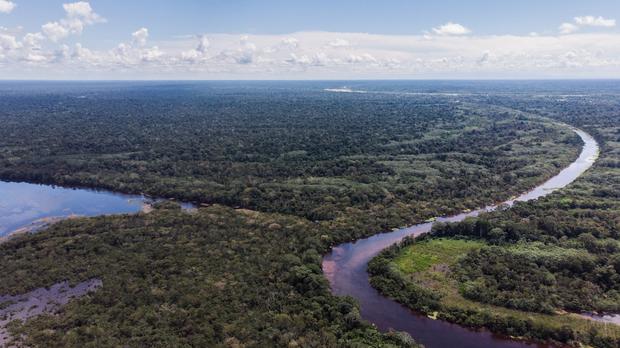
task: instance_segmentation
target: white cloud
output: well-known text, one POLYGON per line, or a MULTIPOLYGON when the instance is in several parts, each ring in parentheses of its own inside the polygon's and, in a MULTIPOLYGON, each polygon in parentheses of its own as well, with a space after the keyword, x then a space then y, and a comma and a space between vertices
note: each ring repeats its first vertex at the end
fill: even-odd
POLYGON ((561 34, 570 34, 578 31, 580 27, 575 24, 566 22, 564 23, 563 23, 559 26, 559 30, 561 34))
POLYGON ((31 63, 42 63, 47 61, 48 60, 47 57, 41 54, 30 52, 25 56, 24 60, 31 63))
POLYGON ((65 37, 69 36, 69 30, 59 23, 57 22, 50 22, 43 25, 42 28, 43 33, 52 41, 56 42, 65 37))
MULTIPOLYGON (((217 60, 225 62, 233 62, 240 65, 249 65, 257 62, 260 58, 260 53, 255 43, 251 42, 248 35, 242 35, 239 40, 239 47, 235 48, 230 48, 222 50, 216 57, 217 60)), ((281 38, 279 41, 282 42, 281 38)))
MULTIPOLYGON (((20 73, 38 72, 43 76, 56 73, 65 78, 61 73, 74 72, 76 79, 95 71, 103 78, 126 77, 129 72, 138 77, 183 78, 237 78, 299 78, 464 77, 468 78, 485 77, 611 77, 620 78, 620 33, 585 32, 585 28, 610 28, 616 25, 615 19, 591 16, 576 17, 558 27, 561 35, 538 34, 520 35, 467 35, 472 31, 458 23, 449 22, 421 35, 379 35, 363 33, 331 32, 297 32, 284 35, 243 35, 216 33, 189 35, 165 41, 151 39, 147 28, 140 28, 124 41, 103 49, 91 49, 80 44, 71 47, 57 42, 71 35, 78 35, 88 26, 106 21, 86 1, 63 4, 65 17, 42 25, 40 32, 24 33, 21 27, 9 29, 0 27, 0 75, 7 78, 20 78, 20 73)), ((4 3, 13 3, 6 0, 0 0, 0 12, 4 3)))
POLYGON ((0 0, 0 13, 11 13, 17 6, 15 3, 7 0, 0 0))
POLYGON ((249 50, 243 50, 245 51, 241 51, 238 55, 235 55, 234 60, 239 64, 250 64, 255 61, 254 60, 254 56, 253 51, 249 50))
POLYGON ((309 65, 313 62, 312 61, 309 57, 305 55, 300 56, 296 55, 298 54, 292 53, 289 58, 285 60, 288 63, 292 64, 309 65))
POLYGON ((318 52, 310 56, 306 55, 297 56, 295 53, 291 54, 289 58, 285 60, 286 63, 294 65, 298 65, 306 67, 312 66, 316 67, 320 67, 330 65, 338 60, 329 57, 323 52, 318 52))
POLYGON ((42 28, 43 33, 52 41, 56 42, 72 34, 81 34, 85 26, 106 22, 106 19, 95 13, 89 3, 81 1, 79 2, 62 4, 67 15, 59 21, 49 22, 43 25, 42 28))
POLYGON ((25 46, 37 49, 41 49, 41 45, 40 44, 45 38, 43 34, 38 32, 36 33, 28 33, 23 37, 22 41, 25 46))
POLYGON ((157 46, 154 46, 141 52, 141 56, 140 57, 142 61, 147 62, 155 62, 157 61, 164 56, 165 53, 158 48, 157 46))
POLYGON ((148 29, 143 27, 138 30, 132 33, 132 36, 133 42, 139 46, 143 46, 146 45, 146 42, 149 35, 148 30, 148 29))
POLYGON ((286 37, 281 40, 281 45, 286 47, 293 48, 293 49, 298 47, 299 43, 299 42, 296 38, 292 37, 286 37))
POLYGON ((329 46, 336 48, 341 47, 346 47, 351 46, 350 42, 346 40, 342 39, 339 38, 328 43, 328 47, 329 46))
POLYGON ((180 60, 195 63, 207 59, 208 50, 210 46, 210 42, 207 35, 197 35, 198 45, 193 49, 181 52, 180 60))
POLYGON ((88 2, 80 1, 81 2, 70 3, 66 3, 62 5, 68 17, 77 18, 81 18, 85 21, 90 22, 89 24, 94 23, 103 19, 100 16, 94 12, 88 2))
POLYGON ((517 78, 530 77, 620 77, 620 33, 581 33, 582 29, 588 27, 610 28, 617 24, 613 19, 591 16, 576 17, 560 26, 560 35, 539 34, 519 35, 467 35, 472 31, 458 23, 449 22, 421 35, 379 35, 363 33, 331 32, 297 32, 284 35, 243 35, 216 33, 189 35, 163 41, 150 38, 148 28, 140 28, 124 41, 103 49, 91 49, 80 44, 71 47, 57 42, 71 35, 78 35, 88 26, 106 21, 86 1, 63 4, 64 18, 44 24, 40 32, 24 33, 22 28, 9 29, 0 27, 0 75, 7 78, 20 78, 20 73, 38 72, 43 76, 56 73, 63 78, 78 78, 95 72, 104 78, 125 78, 130 74, 135 77, 187 78, 306 78, 459 77, 473 78, 480 77, 517 78), (74 77, 60 74, 74 71, 74 77))
POLYGON ((195 62, 199 61, 202 57, 202 56, 197 50, 193 49, 191 50, 183 51, 181 54, 181 59, 182 61, 195 62))
POLYGON ((377 62, 377 59, 371 55, 367 53, 364 53, 360 55, 350 54, 347 60, 350 63, 373 63, 377 62))
POLYGON ((200 35, 199 38, 199 43, 196 49, 196 51, 202 54, 205 54, 207 51, 210 45, 210 41, 208 39, 207 35, 200 35))
POLYGON ((97 55, 87 48, 85 48, 79 43, 78 42, 75 46, 74 53, 73 51, 72 57, 79 61, 86 62, 91 64, 95 64, 98 62, 97 55))
POLYGON ((53 60, 56 62, 62 62, 70 58, 70 47, 65 44, 63 44, 59 49, 55 50, 52 54, 53 60))
POLYGON ((114 48, 108 51, 92 51, 92 56, 90 59, 96 58, 97 62, 102 66, 129 68, 144 65, 142 64, 155 65, 160 64, 164 66, 167 62, 166 52, 157 46, 147 46, 149 35, 148 29, 143 27, 137 30, 131 34, 131 40, 127 42, 121 42, 114 48))
POLYGON ((5 50, 11 50, 20 47, 20 44, 19 44, 14 36, 6 34, 0 34, 0 48, 4 49, 5 50))
POLYGON ((607 19, 600 16, 596 17, 592 16, 582 16, 580 17, 575 17, 574 19, 575 23, 581 26, 586 26, 609 27, 613 27, 617 24, 615 19, 607 19))
POLYGON ((42 73, 75 71, 74 79, 98 73, 101 78, 124 78, 128 76, 148 78, 322 78, 378 78, 389 77, 414 78, 461 77, 465 78, 488 77, 508 78, 569 77, 620 77, 620 33, 575 33, 571 35, 470 35, 466 37, 450 35, 433 35, 431 41, 422 35, 380 35, 360 33, 325 32, 299 32, 282 35, 238 35, 217 33, 188 36, 164 41, 154 41, 152 47, 146 31, 139 30, 128 35, 128 39, 108 49, 90 49, 82 44, 69 47, 49 42, 42 45, 43 33, 16 34, 0 31, 0 75, 14 77, 21 71, 30 72, 40 67, 42 73), (337 49, 327 44, 339 40, 356 44, 337 49))
POLYGON ((432 29, 435 34, 442 35, 463 35, 471 33, 471 30, 460 24, 451 22, 448 22, 448 23, 432 29))
POLYGON ((562 23, 559 27, 559 32, 562 34, 570 34, 574 33, 578 31, 584 27, 599 27, 610 28, 616 26, 616 19, 607 19, 601 16, 596 17, 594 16, 580 16, 573 18, 573 23, 568 22, 562 23))

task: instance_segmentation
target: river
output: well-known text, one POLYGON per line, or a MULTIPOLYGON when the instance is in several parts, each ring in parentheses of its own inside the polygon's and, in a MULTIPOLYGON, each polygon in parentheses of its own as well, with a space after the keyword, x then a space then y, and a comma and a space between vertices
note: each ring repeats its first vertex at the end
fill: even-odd
MULTIPOLYGON (((429 348, 458 347, 468 348, 481 347, 543 347, 544 345, 512 340, 485 330, 474 330, 439 320, 433 320, 417 313, 382 295, 370 285, 367 270, 367 263, 384 249, 408 236, 414 236, 430 231, 433 223, 422 223, 391 232, 381 233, 353 242, 340 244, 323 258, 323 270, 335 295, 354 297, 360 304, 362 317, 384 331, 391 329, 408 332, 418 342, 429 348)), ((571 183, 595 163, 599 153, 599 146, 594 138, 582 130, 572 128, 584 142, 580 155, 573 163, 558 174, 541 185, 515 198, 502 203, 511 206, 514 202, 532 200, 546 195, 571 183)), ((443 222, 457 222, 471 216, 476 216, 482 212, 494 210, 498 205, 493 205, 475 211, 436 219, 443 222)))
MULTIPOLYGON (((336 246, 323 260, 323 269, 329 281, 334 295, 350 295, 359 301, 363 318, 373 323, 381 330, 393 329, 410 333, 416 340, 430 348, 438 347, 525 347, 533 344, 510 340, 486 331, 476 331, 438 320, 433 320, 418 314, 383 296, 370 286, 366 270, 368 262, 382 250, 408 236, 421 234, 430 230, 432 223, 424 223, 387 233, 381 233, 368 238, 336 246)), ((144 209, 151 200, 143 196, 128 195, 96 190, 63 188, 46 185, 0 181, 0 237, 16 231, 25 232, 39 228, 59 219, 75 216, 91 216, 108 214, 135 213, 144 209)), ((590 135, 578 129, 573 129, 585 143, 578 159, 554 177, 543 184, 513 200, 504 203, 510 205, 517 201, 525 201, 538 198, 567 185, 573 181, 592 165, 598 156, 598 144, 590 135)), ((497 206, 490 206, 482 209, 449 217, 441 217, 438 221, 460 221, 469 216, 474 216, 483 211, 493 210, 497 206)), ((191 208, 191 204, 184 204, 183 208, 191 208)))

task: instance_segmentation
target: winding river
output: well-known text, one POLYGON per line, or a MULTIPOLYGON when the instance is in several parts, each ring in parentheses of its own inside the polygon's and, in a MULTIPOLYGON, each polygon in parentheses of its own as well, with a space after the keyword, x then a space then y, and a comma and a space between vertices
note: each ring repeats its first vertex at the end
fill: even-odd
MULTIPOLYGON (((429 348, 458 347, 527 347, 538 346, 535 344, 512 340, 485 330, 474 330, 439 320, 434 320, 414 312, 398 303, 382 295, 370 285, 367 270, 367 263, 381 251, 408 236, 414 236, 430 231, 433 223, 423 223, 391 232, 377 234, 370 237, 334 247, 331 252, 323 258, 323 270, 335 295, 354 297, 360 304, 362 317, 375 325, 384 332, 390 329, 408 332, 418 342, 429 348)), ((584 143, 581 153, 577 160, 554 177, 534 189, 504 203, 510 206, 516 202, 532 200, 549 194, 555 190, 567 186, 593 165, 598 156, 599 146, 594 138, 582 130, 572 128, 578 134, 584 143)), ((482 212, 495 210, 498 205, 493 205, 475 211, 436 219, 443 222, 457 222, 471 216, 476 216, 482 212)))
MULTIPOLYGON (((421 234, 430 230, 433 223, 424 223, 391 232, 378 234, 368 238, 336 246, 323 260, 323 270, 329 281, 334 295, 350 295, 359 301, 363 318, 373 323, 381 330, 393 329, 410 333, 417 341, 430 348, 437 347, 525 347, 533 344, 510 340, 486 331, 476 331, 442 321, 434 320, 418 314, 379 294, 369 283, 366 271, 367 263, 382 250, 408 236, 421 234)), ((81 216, 89 216, 106 214, 135 213, 147 207, 150 200, 142 196, 131 196, 102 191, 60 188, 51 186, 0 181, 0 237, 16 231, 29 232, 56 220, 74 215, 81 216)), ((584 142, 582 152, 577 160, 554 177, 543 184, 513 200, 503 203, 511 205, 516 201, 526 201, 546 195, 556 189, 566 186, 591 167, 598 155, 599 148, 597 142, 587 133, 578 129, 574 129, 584 142)), ((493 210, 497 206, 490 206, 479 210, 448 217, 439 218, 438 221, 453 222, 462 220, 469 216, 477 216, 480 212, 493 210)), ((184 208, 191 208, 190 204, 185 204, 184 208)))

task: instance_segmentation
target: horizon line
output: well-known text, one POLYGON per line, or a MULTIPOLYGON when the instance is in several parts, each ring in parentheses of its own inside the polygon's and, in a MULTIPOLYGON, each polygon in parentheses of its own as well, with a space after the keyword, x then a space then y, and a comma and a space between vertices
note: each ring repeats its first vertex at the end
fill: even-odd
POLYGON ((593 77, 583 77, 579 78, 571 77, 555 77, 553 78, 353 78, 349 79, 345 78, 337 79, 250 79, 158 79, 44 79, 27 79, 4 79, 0 78, 0 83, 7 82, 262 82, 327 82, 350 81, 478 81, 482 82, 487 81, 512 81, 516 82, 521 81, 619 81, 620 77, 605 78, 593 77))

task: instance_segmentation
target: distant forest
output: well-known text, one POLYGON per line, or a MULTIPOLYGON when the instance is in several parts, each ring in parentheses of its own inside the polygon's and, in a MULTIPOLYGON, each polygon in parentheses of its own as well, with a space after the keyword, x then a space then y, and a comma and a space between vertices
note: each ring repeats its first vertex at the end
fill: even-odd
POLYGON ((602 145, 600 158, 586 174, 568 187, 537 201, 517 204, 514 208, 490 213, 455 224, 436 223, 430 234, 414 240, 410 239, 385 251, 371 263, 372 283, 384 293, 418 310, 437 313, 440 318, 471 326, 485 326, 505 334, 560 341, 575 345, 579 342, 598 347, 616 347, 620 345, 620 327, 598 324, 568 313, 595 312, 620 313, 620 118, 620 99, 606 96, 576 98, 549 98, 542 100, 508 97, 491 99, 495 105, 504 105, 567 122, 588 130, 602 145), (419 264, 425 248, 432 251, 426 257, 434 257, 433 265, 412 270, 402 266, 419 264), (471 242, 467 247, 452 247, 452 253, 446 256, 444 243, 471 242), (434 275, 434 280, 428 281, 432 271, 443 265, 442 271, 434 275), (441 296, 428 296, 430 290, 441 296))
POLYGON ((351 233, 362 235, 440 215, 478 207, 521 192, 555 173, 577 156, 580 140, 574 133, 547 120, 505 108, 459 102, 443 97, 417 97, 376 94, 340 94, 294 88, 253 89, 225 88, 184 88, 164 85, 156 87, 37 95, 23 93, 0 98, 0 107, 3 126, 0 130, 0 177, 5 179, 109 189, 129 193, 140 193, 201 203, 215 203, 267 212, 290 214, 315 221, 363 220, 351 233))
MULTIPOLYGON (((406 333, 382 333, 361 319, 358 306, 352 299, 332 296, 321 270, 321 256, 338 243, 435 217, 504 200, 550 178, 577 157, 582 142, 572 131, 554 120, 582 126, 604 141, 604 156, 594 172, 578 184, 539 203, 523 205, 513 211, 481 218, 492 233, 479 252, 508 268, 512 260, 503 245, 516 242, 549 244, 554 248, 581 248, 594 257, 596 267, 614 267, 615 248, 600 252, 575 243, 590 242, 593 248, 604 248, 618 237, 617 183, 611 171, 617 163, 615 144, 619 134, 611 126, 620 108, 612 98, 604 99, 608 104, 570 103, 510 94, 492 97, 485 93, 466 96, 379 94, 335 94, 293 84, 260 88, 243 88, 218 85, 78 86, 47 93, 18 90, 0 95, 0 175, 1 179, 115 190, 195 202, 204 205, 194 213, 183 212, 173 203, 160 204, 152 213, 66 220, 36 234, 18 237, 0 246, 0 293, 21 293, 67 279, 74 282, 100 277, 105 285, 98 291, 67 306, 59 316, 43 316, 11 327, 27 346, 55 347, 134 346, 310 347, 416 346, 406 333), (523 226, 523 215, 532 219, 514 235, 508 226, 523 226), (554 202, 570 197, 565 210, 554 202), (538 213, 549 225, 539 224, 538 213)), ((501 288, 482 281, 496 274, 483 272, 474 257, 459 259, 458 281, 486 297, 463 296, 474 301, 503 305, 501 288)), ((560 307, 557 301, 546 305, 533 286, 523 283, 538 312, 560 307)), ((465 234, 466 226, 436 226, 435 233, 448 237, 465 234)), ((557 281, 590 280, 594 273, 555 275, 553 269, 539 270, 553 274, 557 281)), ((575 304, 574 308, 611 309, 607 304, 575 304)), ((565 291, 552 298, 569 303, 572 295, 565 291)), ((611 297, 612 288, 600 288, 611 297)))

